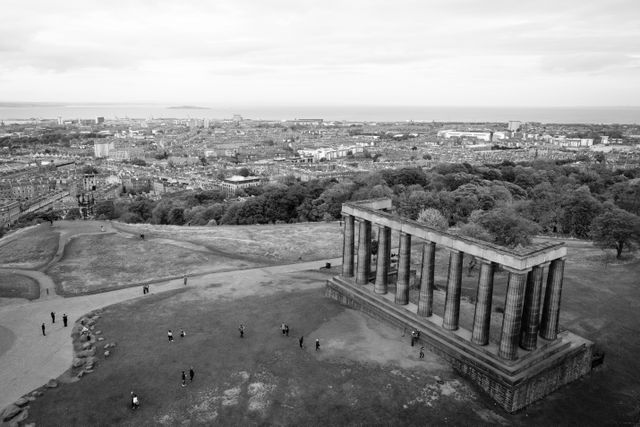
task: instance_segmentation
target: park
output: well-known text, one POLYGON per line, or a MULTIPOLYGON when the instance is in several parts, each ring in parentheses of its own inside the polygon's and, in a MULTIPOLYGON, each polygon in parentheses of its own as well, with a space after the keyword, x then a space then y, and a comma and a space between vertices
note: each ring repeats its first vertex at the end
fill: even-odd
MULTIPOLYGON (((13 407, 14 415, 5 423, 45 425, 381 425, 451 424, 456 425, 611 425, 637 422, 640 411, 640 363, 635 356, 640 349, 640 319, 636 314, 640 301, 638 278, 640 262, 634 255, 616 261, 586 240, 568 240, 560 326, 595 343, 598 352, 605 355, 604 363, 583 377, 513 414, 506 412, 472 382, 452 369, 445 359, 428 351, 422 360, 406 332, 325 297, 325 283, 341 272, 343 237, 340 222, 237 226, 187 227, 95 221, 59 221, 28 227, 0 239, 0 408, 13 407), (69 326, 51 322, 50 313, 69 315, 69 326), (194 379, 182 386, 181 371, 195 369, 194 379), (131 410, 130 392, 140 396, 140 409, 131 410), (290 337, 280 334, 281 322, 291 327, 290 337), (81 322, 90 327, 89 342, 81 332, 81 322), (167 341, 167 330, 174 330, 174 342, 167 341), (240 324, 245 325, 244 338, 237 333, 240 324), (44 321, 47 330, 44 337, 39 328, 44 321), (150 292, 143 295, 142 286, 148 284, 150 292), (321 349, 313 347, 317 338, 321 349)), ((435 307, 442 306, 447 273, 445 251, 436 250, 435 307)), ((473 304, 478 273, 468 268, 462 276, 462 304, 473 304)), ((496 273, 492 315, 498 316, 505 305, 506 273, 496 273)), ((414 241, 411 264, 419 263, 419 243, 414 241)), ((398 238, 392 235, 391 250, 397 252, 398 238)), ((411 289, 409 298, 417 298, 416 289, 411 289)))

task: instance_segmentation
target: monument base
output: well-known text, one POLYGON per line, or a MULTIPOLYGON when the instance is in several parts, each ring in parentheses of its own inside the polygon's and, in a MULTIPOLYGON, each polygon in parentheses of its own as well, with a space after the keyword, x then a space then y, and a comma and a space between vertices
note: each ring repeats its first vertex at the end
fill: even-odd
POLYGON ((482 347, 471 343, 471 332, 461 328, 455 331, 449 331, 442 328, 442 318, 436 315, 426 318, 417 315, 417 305, 410 303, 401 307, 393 303, 393 295, 389 294, 382 295, 374 293, 372 284, 358 286, 341 277, 335 277, 326 283, 325 295, 345 305, 362 311, 376 318, 399 328, 416 329, 421 331, 420 341, 425 347, 447 360, 455 370, 475 383, 507 411, 511 413, 523 408, 559 388, 589 373, 591 369, 593 343, 567 331, 561 332, 556 340, 550 341, 539 338, 538 349, 531 351, 519 350, 516 360, 508 361, 498 357, 498 347, 494 342, 482 347))

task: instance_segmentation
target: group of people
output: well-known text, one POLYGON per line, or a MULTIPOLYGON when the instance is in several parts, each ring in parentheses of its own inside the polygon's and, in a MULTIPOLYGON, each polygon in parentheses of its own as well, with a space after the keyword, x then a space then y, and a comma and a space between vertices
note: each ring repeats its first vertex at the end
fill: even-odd
MULTIPOLYGON (((167 333, 168 341, 170 343, 174 341, 173 333, 171 329, 169 329, 167 333)), ((186 333, 182 328, 180 332, 180 337, 183 338, 186 336, 186 333)))
MULTIPOLYGON (((64 328, 68 326, 68 318, 66 313, 64 313, 62 317, 63 324, 64 328)), ((46 337, 46 326, 44 322, 41 325, 42 335, 46 337)), ((55 324, 56 314, 52 311, 50 314, 52 320, 52 324, 55 324)))
POLYGON ((289 326, 283 322, 281 325, 281 329, 283 337, 284 336, 289 336, 289 326))
MULTIPOLYGON (((193 381, 195 374, 193 367, 190 367, 189 372, 189 376, 190 382, 194 382, 193 381)), ((181 374, 182 382, 182 387, 185 387, 186 385, 186 374, 184 370, 183 369, 181 374)))
POLYGON ((143 294, 147 294, 149 293, 149 289, 150 285, 148 284, 146 284, 142 286, 143 290, 143 294))

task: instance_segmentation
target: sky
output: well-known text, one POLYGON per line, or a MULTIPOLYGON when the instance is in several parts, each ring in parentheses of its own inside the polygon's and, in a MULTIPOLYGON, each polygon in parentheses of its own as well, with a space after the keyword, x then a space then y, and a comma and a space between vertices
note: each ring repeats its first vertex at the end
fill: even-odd
POLYGON ((0 102, 165 102, 181 104, 241 105, 514 106, 640 106, 640 0, 385 0, 217 0, 213 1, 137 0, 133 1, 51 0, 2 0, 0 11, 0 102))

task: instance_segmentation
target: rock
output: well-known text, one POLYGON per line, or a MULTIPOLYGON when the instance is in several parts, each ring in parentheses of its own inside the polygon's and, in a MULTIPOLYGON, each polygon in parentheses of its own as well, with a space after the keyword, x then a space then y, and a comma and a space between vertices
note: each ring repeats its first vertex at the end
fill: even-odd
POLYGON ((54 388, 58 387, 58 381, 54 379, 50 379, 46 384, 45 386, 48 388, 54 388))
POLYGON ((95 325, 91 325, 90 327, 89 325, 89 329, 93 331, 95 329, 95 325))
POLYGON ((78 378, 80 378, 84 376, 85 373, 82 369, 81 372, 80 370, 76 376, 78 378))
POLYGON ((84 350, 77 353, 77 357, 82 358, 83 358, 95 355, 96 351, 95 347, 91 347, 90 349, 84 350))
POLYGON ((32 396, 26 396, 26 399, 30 402, 32 402, 36 400, 36 398, 32 396))
POLYGON ((32 392, 31 395, 35 397, 39 397, 44 395, 44 393, 43 392, 39 390, 36 390, 32 392))
POLYGON ((106 350, 105 352, 104 350, 104 357, 109 357, 110 355, 110 351, 106 350))
POLYGON ((13 427, 14 426, 18 427, 22 421, 26 420, 29 414, 29 412, 27 408, 23 410, 16 416, 10 421, 9 426, 13 427))
POLYGON ((102 331, 101 330, 97 330, 93 333, 96 335, 98 335, 102 334, 102 331))
POLYGON ((14 404, 12 404, 4 408, 4 409, 0 414, 2 418, 3 421, 8 421, 15 417, 21 412, 22 412, 22 408, 19 407, 14 404))
POLYGON ((111 345, 111 347, 116 347, 116 342, 112 342, 111 345))
POLYGON ((22 427, 36 427, 36 423, 27 423, 29 424, 26 424, 22 427))
POLYGON ((98 337, 97 340, 100 341, 104 341, 104 337, 98 337))
POLYGON ((94 371, 91 369, 85 369, 84 371, 86 374, 91 373, 94 371))
POLYGON ((15 401, 14 404, 15 405, 21 407, 22 407, 28 404, 29 402, 29 400, 25 397, 21 397, 21 398, 15 401))
POLYGON ((96 322, 94 321, 96 320, 90 319, 86 322, 90 329, 94 329, 91 327, 94 326, 96 322))
POLYGON ((110 348, 110 344, 108 343, 104 345, 104 349, 106 349, 110 348))
POLYGON ((93 320, 98 320, 101 316, 97 314, 93 316, 93 320))
POLYGON ((74 358, 72 364, 72 365, 74 368, 78 368, 85 364, 85 363, 84 359, 78 358, 74 358))
POLYGON ((82 349, 84 350, 88 349, 92 347, 92 343, 90 342, 86 342, 82 344, 82 349))

